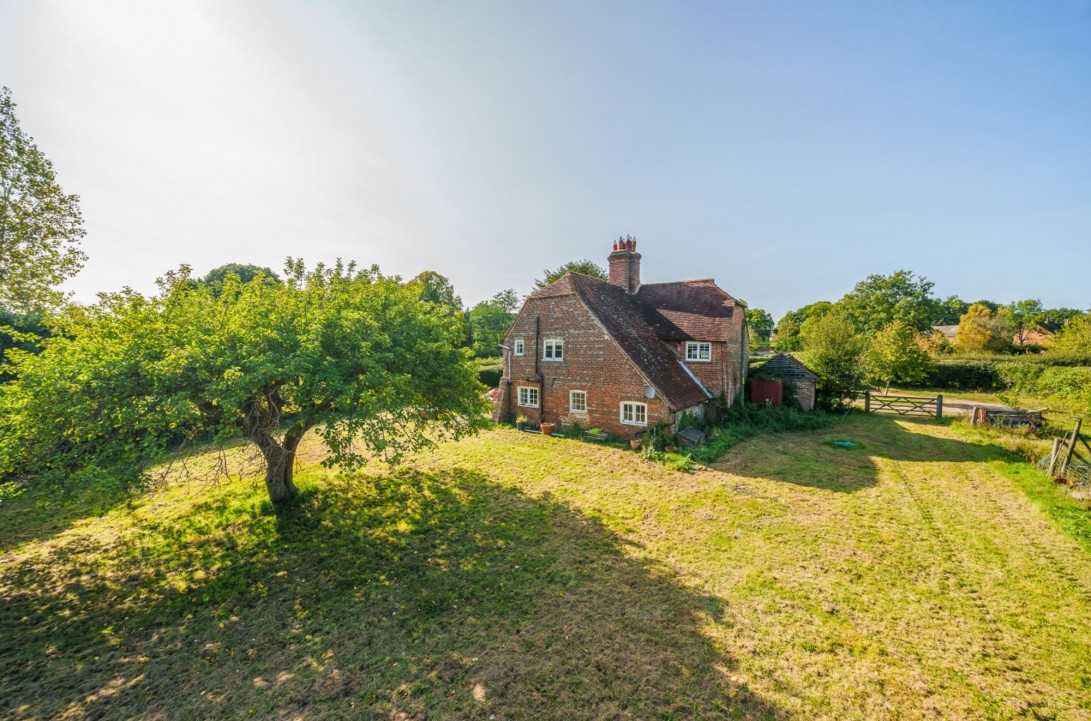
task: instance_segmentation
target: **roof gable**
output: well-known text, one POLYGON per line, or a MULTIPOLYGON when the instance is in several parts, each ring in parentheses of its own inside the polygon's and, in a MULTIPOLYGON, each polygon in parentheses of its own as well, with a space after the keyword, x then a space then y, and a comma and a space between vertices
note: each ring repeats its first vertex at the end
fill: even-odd
MULTIPOLYGON (((686 370, 672 352, 665 347, 645 320, 635 299, 623 289, 600 279, 576 273, 570 273, 556 283, 567 280, 568 285, 643 376, 664 398, 671 407, 677 410, 687 408, 707 400, 709 394, 686 370)), ((552 294, 538 296, 537 292, 530 297, 552 297, 552 294)))

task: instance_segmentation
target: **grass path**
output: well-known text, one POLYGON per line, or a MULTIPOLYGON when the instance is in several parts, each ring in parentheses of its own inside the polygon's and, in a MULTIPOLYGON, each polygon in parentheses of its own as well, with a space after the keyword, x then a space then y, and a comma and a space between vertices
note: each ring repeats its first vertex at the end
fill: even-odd
POLYGON ((833 719, 1008 718, 1091 719, 1091 555, 1019 489, 1010 457, 946 425, 857 417, 826 431, 762 437, 741 443, 713 467, 682 475, 623 451, 500 430, 444 447, 401 470, 344 478, 314 469, 300 475, 314 489, 290 511, 273 515, 261 503, 261 488, 247 480, 202 490, 181 484, 102 515, 27 531, 36 498, 23 497, 0 512, 0 716, 17 718, 556 719, 823 718, 833 719), (856 439, 864 448, 847 451, 821 443, 830 437, 856 439))

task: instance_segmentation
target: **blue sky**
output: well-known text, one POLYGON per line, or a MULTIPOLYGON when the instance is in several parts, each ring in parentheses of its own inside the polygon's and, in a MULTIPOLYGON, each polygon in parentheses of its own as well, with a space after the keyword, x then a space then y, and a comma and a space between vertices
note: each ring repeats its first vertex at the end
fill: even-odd
POLYGON ((449 276, 465 301, 473 303, 509 286, 525 293, 544 268, 582 257, 603 263, 612 239, 627 233, 640 239, 645 282, 712 276, 728 291, 779 315, 815 300, 835 300, 866 275, 907 268, 935 281, 937 294, 1004 301, 1038 296, 1049 306, 1091 307, 1091 2, 742 3, 272 2, 0 2, 0 83, 12 88, 24 127, 54 162, 65 189, 82 195, 90 262, 69 286, 80 300, 126 285, 149 292, 161 272, 186 262, 200 273, 227 261, 279 266, 288 254, 314 261, 343 256, 408 277, 429 268, 449 276))

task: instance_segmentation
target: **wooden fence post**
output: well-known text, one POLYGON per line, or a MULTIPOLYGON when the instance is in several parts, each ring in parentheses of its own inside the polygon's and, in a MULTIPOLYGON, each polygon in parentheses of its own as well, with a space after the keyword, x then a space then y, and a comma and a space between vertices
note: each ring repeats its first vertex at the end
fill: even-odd
POLYGON ((1050 458, 1050 463, 1047 472, 1048 477, 1053 478, 1059 454, 1061 442, 1061 438, 1054 438, 1052 450, 1050 458))
POLYGON ((1065 453, 1059 473, 1060 477, 1064 477, 1066 473, 1073 454, 1075 449, 1076 441, 1079 437, 1080 430, 1082 423, 1082 418, 1078 418, 1073 431, 1071 441, 1068 445, 1067 453, 1065 453))
POLYGON ((865 413, 870 413, 870 391, 866 390, 864 395, 865 401, 865 413))
POLYGON ((936 418, 941 420, 943 413, 943 398, 942 394, 938 394, 936 400, 936 418))

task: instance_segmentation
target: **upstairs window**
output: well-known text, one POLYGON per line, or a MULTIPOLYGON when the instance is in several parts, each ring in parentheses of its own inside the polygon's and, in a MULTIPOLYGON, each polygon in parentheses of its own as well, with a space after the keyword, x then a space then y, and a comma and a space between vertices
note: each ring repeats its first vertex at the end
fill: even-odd
POLYGON ((516 356, 523 356, 525 348, 525 343, 523 338, 517 338, 514 340, 513 353, 516 356))
POLYGON ((578 390, 570 391, 570 412, 575 413, 587 413, 587 395, 586 391, 578 390))
POLYGON ((686 360, 692 362, 711 362, 711 342, 686 342, 686 360))
POLYGON ((622 424, 645 426, 647 425, 647 404, 643 403, 627 402, 622 402, 621 407, 620 420, 622 424))
POLYGON ((534 387, 518 387, 518 406, 537 408, 539 405, 539 389, 534 387))
POLYGON ((543 346, 543 360, 555 361, 559 361, 563 360, 563 341, 560 339, 545 339, 543 346))

